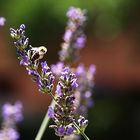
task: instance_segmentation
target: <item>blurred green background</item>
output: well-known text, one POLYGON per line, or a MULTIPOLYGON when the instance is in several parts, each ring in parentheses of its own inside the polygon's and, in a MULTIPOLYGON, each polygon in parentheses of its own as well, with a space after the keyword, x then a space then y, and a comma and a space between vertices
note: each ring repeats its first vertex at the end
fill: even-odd
MULTIPOLYGON (((6 23, 4 27, 0 27, 0 103, 0 107, 7 101, 14 102, 17 100, 23 101, 24 111, 24 121, 19 126, 19 130, 21 134, 21 140, 33 140, 38 130, 50 102, 50 97, 47 95, 43 95, 39 94, 36 84, 32 82, 23 67, 19 66, 19 62, 16 57, 16 52, 9 34, 9 27, 18 28, 23 22, 26 26, 26 36, 30 38, 29 43, 33 46, 38 46, 42 45, 47 46, 48 50, 47 56, 45 58, 49 64, 56 63, 58 60, 58 50, 60 50, 62 41, 62 37, 65 31, 66 23, 67 23, 66 12, 70 6, 75 6, 83 9, 87 9, 88 13, 87 14, 88 18, 85 30, 87 37, 86 47, 81 52, 81 57, 79 63, 83 63, 87 66, 93 63, 97 66, 97 71, 95 81, 95 87, 93 91, 94 107, 89 110, 89 125, 86 132, 91 140, 136 140, 140 140, 140 62, 140 1, 138 0, 61 0, 57 1, 53 0, 26 0, 22 1, 16 0, 0 0, 0 15, 6 18, 6 23)), ((49 129, 48 128, 42 140, 49 139, 53 140, 57 139, 54 135, 54 131, 49 129)))

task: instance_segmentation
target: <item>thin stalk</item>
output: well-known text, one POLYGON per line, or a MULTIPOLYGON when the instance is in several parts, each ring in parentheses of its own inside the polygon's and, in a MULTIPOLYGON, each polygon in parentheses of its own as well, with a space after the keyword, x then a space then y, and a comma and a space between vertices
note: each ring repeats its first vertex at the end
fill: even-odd
POLYGON ((76 123, 75 120, 73 123, 76 129, 78 129, 83 137, 86 139, 84 140, 90 140, 87 136, 79 127, 76 123))
MULTIPOLYGON (((50 119, 50 117, 48 117, 48 110, 43 120, 43 121, 36 136, 35 140, 41 140, 42 137, 48 125, 50 119)), ((53 106, 54 107, 55 106, 55 100, 52 100, 52 102, 51 102, 51 106, 53 106)), ((53 96, 54 97, 54 96, 53 96)), ((55 99, 55 98, 54 99, 55 99)))
POLYGON ((60 136, 60 140, 63 140, 62 136, 61 138, 60 136))
POLYGON ((51 96, 54 101, 56 101, 56 100, 55 96, 51 93, 50 94, 51 96))

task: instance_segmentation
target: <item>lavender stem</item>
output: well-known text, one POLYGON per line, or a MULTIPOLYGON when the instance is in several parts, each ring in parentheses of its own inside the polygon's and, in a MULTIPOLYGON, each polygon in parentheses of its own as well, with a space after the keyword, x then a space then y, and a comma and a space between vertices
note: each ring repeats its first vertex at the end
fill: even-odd
POLYGON ((73 126, 74 124, 75 128, 79 130, 81 135, 86 139, 84 140, 90 140, 87 136, 79 127, 76 123, 77 122, 73 121, 73 126))
MULTIPOLYGON (((36 140, 41 140, 42 137, 47 127, 50 120, 50 117, 48 115, 48 110, 47 112, 40 127, 35 139, 36 140)), ((55 104, 55 98, 53 95, 53 101, 52 99, 51 106, 53 106, 54 108, 55 104)))

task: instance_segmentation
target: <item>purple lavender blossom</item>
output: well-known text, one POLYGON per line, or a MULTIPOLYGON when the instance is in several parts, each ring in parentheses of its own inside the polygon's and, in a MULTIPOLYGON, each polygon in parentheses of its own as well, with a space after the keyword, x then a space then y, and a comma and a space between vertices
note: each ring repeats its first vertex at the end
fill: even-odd
POLYGON ((85 73, 85 69, 83 64, 79 64, 77 68, 76 69, 75 74, 76 72, 77 77, 80 76, 85 73))
MULTIPOLYGON (((76 89, 78 85, 76 81, 78 79, 74 76, 76 75, 72 73, 68 67, 65 67, 61 73, 61 75, 59 81, 57 85, 56 93, 57 93, 56 103, 54 109, 53 108, 54 113, 52 120, 56 123, 56 125, 52 125, 49 127, 54 128, 54 129, 57 135, 61 137, 64 136, 68 136, 74 133, 75 128, 74 127, 72 123, 73 123, 74 117, 74 113, 75 109, 74 104, 75 101, 74 92, 76 89)), ((50 112, 52 112, 52 108, 50 108, 50 112)), ((53 113, 50 113, 50 117, 53 114, 53 113)))
POLYGON ((54 118, 54 110, 52 106, 49 106, 48 113, 48 115, 50 118, 54 118))
POLYGON ((48 71, 46 70, 49 70, 49 68, 46 61, 45 61, 41 63, 42 69, 42 74, 44 74, 48 71))
MULTIPOLYGON (((28 38, 25 37, 25 25, 23 24, 16 30, 12 28, 10 29, 11 33, 11 37, 16 40, 14 43, 17 49, 18 59, 20 60, 20 64, 25 66, 28 73, 37 84, 39 89, 42 93, 47 93, 54 97, 52 93, 54 85, 54 78, 53 72, 56 76, 60 76, 58 84, 56 86, 56 94, 57 94, 56 98, 53 98, 56 102, 54 107, 49 106, 48 115, 55 123, 55 125, 50 125, 51 128, 54 128, 56 135, 62 138, 65 136, 71 136, 75 134, 79 134, 80 131, 73 125, 77 122, 80 128, 83 133, 89 121, 84 118, 81 115, 79 119, 76 110, 75 101, 76 99, 74 94, 82 92, 85 96, 80 96, 79 101, 80 103, 82 101, 81 97, 85 97, 86 101, 87 102, 83 104, 83 108, 85 108, 85 113, 87 110, 87 105, 89 102, 91 95, 90 95, 92 84, 92 80, 95 69, 93 66, 89 68, 88 72, 83 72, 85 71, 84 67, 80 69, 82 71, 78 72, 78 76, 82 81, 77 80, 76 75, 70 71, 71 70, 67 67, 64 68, 64 63, 74 62, 79 57, 78 54, 79 50, 85 46, 86 37, 83 31, 84 23, 86 19, 85 11, 78 8, 71 7, 67 13, 69 20, 67 26, 66 31, 63 38, 64 42, 62 45, 62 49, 59 53, 61 62, 55 65, 52 65, 51 70, 46 61, 41 63, 41 71, 38 72, 38 68, 40 64, 40 59, 42 59, 47 50, 45 47, 32 47, 30 44, 28 47, 28 38), (78 121, 77 120, 78 117, 78 121)), ((17 115, 11 115, 15 120, 15 122, 19 120, 20 113, 17 115)), ((8 116, 8 114, 4 113, 3 116, 8 116)))
POLYGON ((22 120, 23 120, 22 109, 22 104, 19 102, 17 102, 13 105, 12 105, 9 103, 4 104, 2 108, 2 118, 3 116, 2 129, 0 131, 0 140, 17 140, 19 138, 19 134, 16 129, 16 123, 22 120))
POLYGON ((23 48, 27 48, 29 40, 29 39, 24 36, 22 36, 19 40, 15 42, 15 44, 19 49, 19 47, 23 49, 23 48))
POLYGON ((78 54, 79 50, 84 47, 86 39, 86 37, 83 31, 84 24, 86 20, 86 15, 85 17, 86 11, 84 10, 79 9, 81 8, 70 7, 67 13, 67 17, 69 18, 66 29, 63 39, 64 39, 64 43, 62 43, 62 48, 60 52, 59 53, 60 60, 66 63, 73 62, 78 59, 79 55, 78 54))
POLYGON ((68 17, 73 20, 80 23, 80 24, 84 22, 86 19, 85 15, 86 11, 87 10, 83 10, 83 12, 80 8, 70 7, 67 13, 67 17, 68 17))
POLYGON ((79 126, 83 129, 85 129, 86 128, 88 124, 88 120, 87 120, 82 116, 80 116, 78 120, 79 126))
POLYGON ((18 30, 17 28, 16 30, 12 28, 10 28, 10 34, 12 38, 17 40, 17 41, 25 37, 24 35, 25 31, 25 25, 23 24, 21 24, 18 30))
POLYGON ((78 87, 77 80, 78 79, 74 79, 71 84, 72 86, 72 88, 76 89, 78 87))
POLYGON ((29 64, 28 56, 25 55, 23 59, 21 60, 20 61, 20 65, 28 66, 29 64))
POLYGON ((41 74, 38 85, 39 87, 39 91, 43 93, 46 93, 51 94, 54 86, 53 84, 55 77, 54 78, 53 74, 48 66, 46 62, 43 62, 41 63, 42 67, 41 74))
POLYGON ((76 18, 77 16, 77 12, 75 8, 74 7, 70 7, 67 13, 67 16, 71 18, 76 18))
POLYGON ((83 34, 83 36, 78 37, 74 46, 75 47, 80 49, 84 47, 85 45, 86 38, 83 34))
POLYGON ((60 85, 57 85, 56 88, 56 94, 59 94, 57 95, 62 96, 61 88, 60 85))
POLYGON ((80 114, 81 114, 86 117, 87 115, 88 108, 93 106, 92 93, 92 92, 94 85, 94 77, 96 70, 96 69, 95 65, 91 65, 88 69, 85 68, 83 64, 80 64, 75 71, 76 74, 78 78, 78 79, 77 83, 78 81, 79 86, 76 91, 75 94, 76 99, 76 103, 77 113, 80 114), (80 94, 77 94, 78 93, 80 94))
POLYGON ((0 17, 0 26, 4 26, 5 25, 6 19, 4 17, 0 17))
POLYGON ((25 25, 23 24, 21 24, 19 28, 15 30, 16 29, 10 28, 10 33, 12 38, 16 40, 14 43, 14 44, 17 49, 17 53, 19 61, 20 59, 20 64, 25 66, 28 73, 28 74, 32 76, 31 79, 35 82, 36 82, 39 87, 39 91, 41 91, 43 93, 51 93, 53 89, 53 85, 54 77, 49 67, 48 66, 46 61, 41 63, 41 67, 42 67, 41 73, 38 72, 38 68, 40 64, 40 58, 41 60, 47 51, 47 49, 43 46, 37 47, 33 47, 30 45, 28 46, 29 39, 25 37, 25 25))
POLYGON ((19 134, 15 129, 11 128, 6 128, 0 131, 0 140, 18 140, 19 138, 19 134))
POLYGON ((90 91, 86 91, 84 95, 86 99, 87 98, 91 98, 92 93, 90 91))
POLYGON ((8 119, 12 119, 16 122, 18 122, 22 120, 23 119, 22 112, 22 104, 19 102, 17 102, 13 105, 12 105, 9 103, 7 103, 3 106, 2 111, 3 118, 6 120, 8 119))
POLYGON ((32 76, 31 79, 39 85, 40 83, 41 78, 38 72, 34 70, 32 70, 27 68, 28 74, 32 76))
POLYGON ((67 30, 64 35, 64 38, 63 38, 65 42, 69 42, 72 36, 73 32, 71 30, 67 30))
POLYGON ((72 134, 73 134, 74 129, 73 126, 69 125, 68 127, 67 125, 66 132, 67 137, 68 136, 72 134))
MULTIPOLYGON (((63 78, 64 76, 65 77, 69 74, 70 70, 68 67, 65 67, 61 73, 63 78)), ((65 79, 66 78, 64 78, 64 79, 65 79)))
POLYGON ((56 75, 56 76, 60 76, 61 73, 64 67, 64 63, 60 62, 58 62, 58 63, 54 65, 55 64, 51 65, 51 69, 52 73, 56 75))
POLYGON ((65 126, 59 126, 57 132, 59 136, 64 136, 65 134, 65 126))

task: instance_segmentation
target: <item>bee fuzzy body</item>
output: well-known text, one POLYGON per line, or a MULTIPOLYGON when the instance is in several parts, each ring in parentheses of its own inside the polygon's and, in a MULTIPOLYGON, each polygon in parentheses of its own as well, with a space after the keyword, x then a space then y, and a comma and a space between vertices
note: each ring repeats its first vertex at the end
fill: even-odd
POLYGON ((47 52, 47 48, 43 47, 45 46, 42 46, 38 47, 31 47, 30 51, 29 49, 28 51, 28 55, 29 59, 33 62, 37 61, 43 58, 43 57, 46 53, 47 52))

